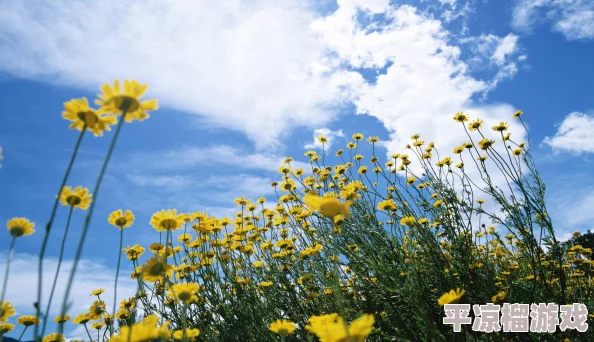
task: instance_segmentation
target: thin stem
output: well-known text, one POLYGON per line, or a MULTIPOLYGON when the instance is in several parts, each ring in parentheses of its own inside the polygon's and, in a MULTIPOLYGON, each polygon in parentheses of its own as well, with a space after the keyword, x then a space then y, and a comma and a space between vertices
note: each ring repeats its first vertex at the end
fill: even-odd
MULTIPOLYGON (((85 123, 77 140, 68 166, 65 173, 56 197, 48 223, 47 222, 38 263, 38 285, 37 298, 34 304, 36 311, 36 316, 38 319, 40 315, 41 299, 43 264, 43 260, 49 237, 49 235, 53 221, 55 217, 60 196, 66 183, 77 155, 81 142, 87 127, 85 123)), ((34 340, 41 340, 41 337, 38 338, 37 334, 39 325, 35 325, 34 334, 34 340)))
MULTIPOLYGON (((91 203, 88 214, 87 214, 79 243, 77 249, 74 262, 67 285, 66 292, 63 300, 62 309, 62 315, 66 315, 68 296, 69 296, 71 287, 78 264, 81 256, 84 243, 90 224, 91 218, 94 211, 95 205, 97 202, 99 189, 117 140, 123 124, 126 113, 125 110, 119 122, 102 167, 94 189, 93 195, 95 198, 91 203)), ((62 327, 59 332, 62 333, 62 327)))
POLYGON ((119 273, 121 262, 122 251, 123 237, 123 227, 119 227, 120 229, 120 239, 118 253, 118 259, 114 284, 114 295, 112 313, 113 313, 112 318, 112 323, 110 326, 110 336, 113 336, 114 330, 114 322, 116 309, 117 297, 117 285, 119 273))
POLYGON ((25 326, 24 330, 23 331, 20 336, 19 335, 18 341, 21 341, 24 334, 28 328, 30 326, 25 326))
POLYGON ((0 295, 0 303, 1 305, 4 301, 5 294, 7 289, 8 275, 9 275, 10 265, 14 248, 16 237, 13 236, 9 249, 8 255, 7 256, 7 260, 4 279, 3 284, 1 297, 0 295))
MULTIPOLYGON (((45 312, 46 318, 48 317, 50 312, 50 308, 58 278, 65 247, 65 244, 74 207, 71 205, 67 221, 66 226, 63 237, 62 242, 58 263, 55 275, 47 306, 45 312)), ((46 327, 47 319, 44 319, 43 325, 41 330, 41 334, 43 337, 46 327)))
POLYGON ((87 327, 86 323, 84 323, 84 326, 88 336, 90 340, 90 342, 94 341, 93 340, 87 327))

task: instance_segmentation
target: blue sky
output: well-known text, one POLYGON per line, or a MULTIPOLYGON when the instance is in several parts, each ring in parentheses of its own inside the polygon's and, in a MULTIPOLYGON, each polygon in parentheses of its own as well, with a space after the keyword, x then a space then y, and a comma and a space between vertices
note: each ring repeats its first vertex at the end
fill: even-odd
MULTIPOLYGON (((276 169, 286 155, 305 162, 303 153, 321 132, 330 137, 333 151, 347 143, 354 132, 378 136, 386 143, 384 153, 399 152, 413 132, 449 150, 465 138, 447 128, 455 111, 465 111, 488 122, 509 121, 516 109, 524 110, 535 158, 547 186, 549 207, 560 236, 593 228, 594 184, 592 173, 594 146, 594 5, 589 1, 480 0, 370 1, 354 0, 313 2, 260 0, 242 4, 225 1, 210 3, 148 1, 142 5, 123 2, 57 1, 50 3, 40 1, 0 3, 0 144, 4 154, 0 176, 0 222, 23 215, 36 223, 38 234, 19 239, 8 291, 10 300, 26 289, 34 292, 34 272, 26 270, 39 250, 43 228, 77 135, 60 116, 66 100, 83 96, 94 99, 102 83, 130 77, 149 84, 148 98, 158 98, 161 108, 147 121, 125 125, 103 185, 84 252, 85 266, 77 280, 75 307, 82 308, 90 302, 87 293, 95 287, 111 287, 117 252, 117 230, 107 224, 107 215, 115 209, 131 209, 136 215, 135 225, 125 232, 125 244, 148 244, 156 237, 148 223, 152 212, 173 207, 183 211, 203 211, 216 216, 232 216, 235 211, 233 200, 237 196, 275 198, 269 182, 278 179, 276 169)), ((101 138, 86 136, 68 185, 92 187, 113 133, 101 138)), ((67 212, 62 207, 54 225, 48 256, 56 259, 67 212)), ((77 242, 84 215, 79 211, 74 217, 70 245, 77 242)), ((15 300, 20 314, 31 312, 30 299, 15 300)), ((0 254, 2 270, 10 239, 0 238, 0 254)), ((123 283, 123 293, 134 293, 134 284, 123 283)), ((72 259, 75 250, 68 248, 66 259, 72 259)))

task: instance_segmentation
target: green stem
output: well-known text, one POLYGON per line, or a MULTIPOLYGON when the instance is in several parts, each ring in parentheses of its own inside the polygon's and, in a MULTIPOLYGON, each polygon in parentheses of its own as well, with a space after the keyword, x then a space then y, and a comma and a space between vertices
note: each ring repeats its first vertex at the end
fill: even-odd
POLYGON ((19 335, 18 341, 21 341, 24 334, 28 328, 30 326, 25 326, 24 330, 23 331, 20 336, 19 335))
MULTIPOLYGON (((65 173, 52 208, 49 221, 46 225, 45 232, 38 263, 38 281, 37 298, 34 304, 36 311, 36 317, 39 318, 40 314, 40 308, 42 285, 43 261, 44 256, 47 245, 52 224, 55 217, 60 196, 66 183, 70 173, 83 137, 87 127, 85 123, 79 135, 68 166, 65 173)), ((34 334, 34 339, 37 341, 42 339, 37 334, 39 325, 35 325, 34 334)))
MULTIPOLYGON (((54 295, 58 277, 64 252, 66 240, 73 211, 74 207, 71 205, 67 221, 66 226, 63 237, 62 242, 58 263, 53 283, 48 302, 45 313, 46 317, 49 316, 51 303, 54 295)), ((44 319, 43 325, 41 330, 41 334, 43 337, 46 327, 47 319, 44 319)))
POLYGON ((123 227, 120 227, 120 239, 118 253, 118 260, 117 264, 115 280, 114 285, 114 295, 112 312, 113 314, 110 327, 110 337, 113 336, 114 330, 114 322, 116 309, 117 297, 117 285, 119 273, 121 262, 122 249, 123 239, 123 227))
POLYGON ((1 305, 4 301, 5 294, 7 289, 8 275, 9 275, 10 265, 14 248, 16 238, 13 235, 9 249, 7 257, 7 261, 6 266, 5 273, 2 290, 2 294, 0 296, 0 303, 1 305))
POLYGON ((84 326, 88 336, 90 340, 90 342, 94 341, 93 340, 87 327, 86 323, 84 323, 84 326))
MULTIPOLYGON (((123 124, 126 113, 125 110, 119 122, 102 167, 93 192, 94 199, 91 203, 88 214, 85 218, 84 225, 77 249, 72 270, 71 271, 62 305, 62 315, 66 314, 68 298, 76 270, 81 256, 84 243, 90 224, 91 218, 98 199, 98 194, 101 183, 104 176, 110 159, 123 124)), ((62 329, 58 332, 62 334, 62 329)))

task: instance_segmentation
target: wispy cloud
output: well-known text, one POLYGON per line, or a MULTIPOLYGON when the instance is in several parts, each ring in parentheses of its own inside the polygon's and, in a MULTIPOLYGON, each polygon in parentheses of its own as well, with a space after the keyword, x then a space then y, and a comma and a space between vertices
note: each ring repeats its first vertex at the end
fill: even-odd
POLYGON ((317 139, 321 136, 323 136, 328 140, 324 145, 325 149, 330 149, 337 138, 344 138, 344 133, 340 130, 334 131, 328 128, 322 128, 313 130, 313 140, 309 143, 304 146, 305 149, 322 149, 322 143, 317 139))
MULTIPOLYGON (((110 311, 113 306, 113 286, 116 272, 115 268, 108 267, 104 261, 82 259, 79 263, 71 290, 70 299, 72 304, 68 312, 73 318, 76 314, 87 312, 89 307, 96 298, 90 295, 92 290, 100 288, 107 289, 103 296, 110 311)), ((16 253, 13 258, 11 265, 11 271, 9 275, 6 297, 15 307, 18 315, 27 314, 34 314, 33 302, 35 301, 37 292, 37 267, 38 257, 28 254, 16 253)), ((49 316, 51 320, 60 313, 66 285, 74 260, 68 259, 62 262, 49 316)), ((44 262, 42 301, 42 310, 45 310, 58 263, 56 258, 46 258, 44 262)), ((118 306, 121 299, 134 296, 137 289, 137 282, 129 277, 132 270, 123 265, 118 282, 118 306)), ((4 270, 6 265, 6 253, 0 253, 0 269, 4 270)), ((48 322, 48 330, 53 331, 54 322, 48 322)), ((114 256, 118 250, 113 250, 114 256)), ((71 326, 66 329, 74 328, 71 326)))
POLYGON ((545 137, 543 144, 550 146, 554 151, 559 152, 566 151, 574 154, 587 153, 594 153, 594 116, 579 112, 572 112, 564 118, 564 119, 559 125, 556 134, 552 137, 545 137))
POLYGON ((517 29, 528 33, 533 31, 534 27, 540 23, 550 23, 553 30, 563 34, 567 40, 579 40, 594 39, 594 2, 587 0, 518 0, 513 10, 512 21, 512 26, 517 29))
MULTIPOLYGON (((187 169, 206 164, 210 166, 232 166, 236 170, 258 170, 271 172, 275 172, 284 161, 285 157, 272 153, 259 153, 244 149, 228 145, 211 145, 213 146, 201 147, 188 146, 170 150, 156 151, 149 153, 139 153, 131 157, 129 162, 125 165, 120 166, 122 170, 133 170, 138 168, 142 170, 154 170, 167 171, 183 169, 187 169)), ((295 167, 307 167, 306 163, 295 161, 295 167)))

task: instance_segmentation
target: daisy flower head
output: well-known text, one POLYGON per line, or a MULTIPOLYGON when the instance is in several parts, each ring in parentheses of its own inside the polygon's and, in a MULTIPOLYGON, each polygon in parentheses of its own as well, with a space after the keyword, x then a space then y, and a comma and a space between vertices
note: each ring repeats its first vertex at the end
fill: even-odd
POLYGON ((73 99, 64 103, 64 110, 61 117, 72 122, 69 127, 70 130, 75 129, 82 131, 86 126, 86 129, 93 132, 94 136, 102 136, 104 131, 111 131, 110 125, 113 125, 117 123, 117 119, 115 116, 105 115, 100 113, 89 107, 88 100, 84 98, 73 99))
POLYGON ((269 327, 270 331, 271 331, 282 336, 286 336, 291 334, 296 330, 296 326, 293 322, 286 320, 279 320, 272 322, 269 327))
POLYGON ((39 324, 40 321, 39 318, 33 315, 23 315, 18 318, 17 323, 29 327, 27 326, 31 326, 39 324))
POLYGON ((0 322, 4 322, 7 321, 9 317, 13 316, 15 313, 14 307, 10 302, 6 301, 2 302, 0 302, 0 322))
POLYGON ((79 186, 73 189, 71 186, 65 186, 62 190, 59 198, 63 206, 70 206, 84 210, 88 209, 89 205, 92 201, 92 196, 87 188, 79 186))
POLYGON ((35 224, 27 219, 20 217, 15 218, 11 219, 7 222, 7 228, 11 235, 15 238, 17 237, 30 235, 35 232, 34 228, 35 224))
POLYGON ((9 323, 0 323, 0 335, 2 335, 8 332, 13 330, 14 329, 14 325, 9 323))
POLYGON ((134 214, 130 210, 126 210, 124 213, 120 208, 110 214, 108 218, 108 222, 114 226, 120 229, 127 228, 132 225, 135 218, 134 214))
POLYGON ((184 226, 184 214, 177 214, 177 209, 169 210, 162 210, 159 212, 154 213, 151 219, 150 223, 158 232, 165 231, 171 231, 175 230, 184 226))
POLYGON ((158 102, 154 99, 142 101, 140 99, 148 89, 148 85, 142 84, 135 80, 125 80, 122 89, 119 80, 114 80, 113 88, 110 84, 104 84, 101 88, 101 92, 95 102, 100 108, 100 112, 112 114, 123 115, 126 122, 131 122, 135 120, 141 121, 149 117, 148 111, 158 110, 158 102))
POLYGON ((438 304, 441 306, 455 302, 456 302, 464 296, 466 290, 462 290, 458 288, 454 291, 453 289, 446 293, 441 296, 438 300, 438 304))

